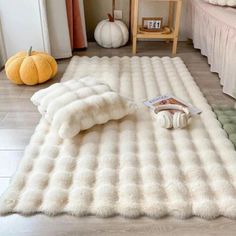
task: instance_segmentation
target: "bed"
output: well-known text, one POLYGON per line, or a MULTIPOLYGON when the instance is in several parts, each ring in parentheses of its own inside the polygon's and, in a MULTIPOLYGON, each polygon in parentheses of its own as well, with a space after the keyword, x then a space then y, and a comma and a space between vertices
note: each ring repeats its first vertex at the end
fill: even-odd
POLYGON ((202 0, 189 0, 187 6, 187 25, 188 37, 192 39, 194 44, 194 47, 201 50, 201 53, 208 58, 208 61, 211 67, 211 71, 219 74, 221 84, 223 87, 223 92, 235 98, 236 98, 236 8, 224 7, 217 6, 209 4, 202 0))

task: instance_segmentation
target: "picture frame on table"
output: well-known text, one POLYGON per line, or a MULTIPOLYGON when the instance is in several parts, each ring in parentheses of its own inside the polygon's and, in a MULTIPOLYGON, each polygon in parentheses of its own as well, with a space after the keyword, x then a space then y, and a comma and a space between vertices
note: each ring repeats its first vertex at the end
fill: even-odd
POLYGON ((142 20, 142 30, 152 32, 159 32, 163 30, 163 17, 143 17, 142 20))

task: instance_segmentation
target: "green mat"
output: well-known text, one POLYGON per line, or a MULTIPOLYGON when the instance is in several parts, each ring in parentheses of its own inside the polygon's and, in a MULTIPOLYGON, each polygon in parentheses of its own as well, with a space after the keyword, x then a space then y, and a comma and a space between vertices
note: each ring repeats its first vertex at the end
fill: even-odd
POLYGON ((236 109, 231 107, 213 107, 213 109, 217 116, 217 118, 221 123, 223 128, 227 133, 230 140, 231 140, 235 147, 236 147, 236 109))

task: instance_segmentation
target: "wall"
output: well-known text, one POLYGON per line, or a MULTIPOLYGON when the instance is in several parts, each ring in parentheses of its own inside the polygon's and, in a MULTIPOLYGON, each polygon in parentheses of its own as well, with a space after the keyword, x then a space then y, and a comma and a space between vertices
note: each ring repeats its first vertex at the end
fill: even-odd
MULTIPOLYGON (((85 11, 86 23, 88 39, 89 41, 93 40, 93 33, 96 26, 99 21, 106 18, 106 15, 112 11, 112 0, 84 0, 85 7, 85 11)), ((164 16, 164 24, 167 20, 168 8, 168 4, 162 2, 158 2, 158 3, 154 0, 140 0, 140 8, 139 6, 140 11, 139 16, 140 14, 140 25, 141 23, 141 17, 144 16, 148 17, 157 16, 164 16)), ((123 10, 123 21, 129 26, 129 8, 130 0, 116 0, 116 9, 120 9, 123 10)), ((184 22, 185 16, 185 10, 186 0, 184 0, 181 23, 180 38, 181 40, 185 40, 185 26, 184 22)))
POLYGON ((96 26, 99 21, 105 18, 107 13, 111 12, 112 4, 111 5, 112 1, 110 0, 84 0, 85 16, 86 21, 86 25, 88 40, 89 41, 93 40, 93 33, 96 26))

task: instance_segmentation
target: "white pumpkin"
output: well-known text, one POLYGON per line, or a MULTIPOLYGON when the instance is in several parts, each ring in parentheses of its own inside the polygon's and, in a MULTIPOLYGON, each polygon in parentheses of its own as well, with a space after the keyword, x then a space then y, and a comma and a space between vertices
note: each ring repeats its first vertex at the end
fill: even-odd
POLYGON ((109 13, 108 15, 108 19, 100 22, 98 24, 96 27, 94 35, 96 42, 101 46, 107 48, 117 48, 125 45, 128 41, 129 37, 129 33, 127 27, 122 21, 118 20, 114 20, 114 19, 109 13))

